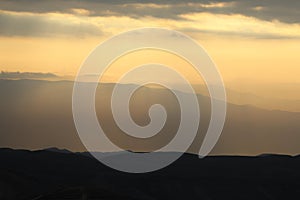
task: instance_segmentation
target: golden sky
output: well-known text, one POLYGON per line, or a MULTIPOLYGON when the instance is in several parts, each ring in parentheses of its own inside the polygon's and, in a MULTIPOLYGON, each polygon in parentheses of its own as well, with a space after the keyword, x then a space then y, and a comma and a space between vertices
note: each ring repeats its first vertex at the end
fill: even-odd
MULTIPOLYGON (((0 70, 7 71, 36 72, 48 72, 60 75, 75 75, 81 64, 91 51, 101 42, 118 33, 136 28, 147 27, 159 27, 168 28, 183 32, 198 41, 207 51, 219 68, 225 82, 243 81, 282 82, 299 83, 300 67, 300 20, 297 14, 297 5, 288 5, 283 8, 279 1, 272 4, 270 0, 253 4, 241 1, 184 1, 171 4, 166 0, 158 3, 149 1, 125 1, 121 4, 117 2, 100 1, 96 3, 92 1, 81 2, 76 0, 62 3, 60 7, 54 6, 62 0, 48 1, 37 3, 32 0, 27 0, 26 3, 0 1, 0 70), (276 12, 281 7, 281 12, 276 12)), ((127 59, 125 64, 136 63, 131 59, 127 59)))

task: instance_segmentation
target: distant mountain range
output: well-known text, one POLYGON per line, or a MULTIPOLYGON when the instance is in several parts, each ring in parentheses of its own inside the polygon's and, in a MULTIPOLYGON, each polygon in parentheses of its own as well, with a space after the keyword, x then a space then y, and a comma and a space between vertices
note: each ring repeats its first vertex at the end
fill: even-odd
MULTIPOLYGON (((86 151, 78 136, 73 122, 72 111, 72 94, 73 82, 69 81, 11 80, 0 80, 0 91, 1 97, 0 102, 0 146, 23 149, 42 149, 52 147, 56 147, 73 151, 86 151)), ((257 155, 263 153, 278 153, 294 155, 300 153, 300 137, 299 133, 300 127, 300 113, 275 110, 267 110, 248 105, 237 105, 229 103, 225 125, 221 136, 217 144, 211 153, 215 155, 257 155)), ((136 151, 151 151, 165 145, 173 136, 176 132, 180 118, 178 104, 170 92, 165 89, 160 88, 142 87, 133 97, 130 106, 133 118, 138 124, 143 125, 149 124, 148 112, 149 106, 156 102, 165 106, 169 116, 165 127, 159 135, 146 142, 142 140, 128 137, 117 128, 110 111, 110 97, 114 84, 106 83, 98 87, 96 97, 96 110, 100 122, 112 141, 116 143, 124 149, 136 151)), ((198 98, 201 111, 201 120, 198 135, 188 152, 197 153, 208 125, 210 117, 210 99, 205 96, 198 94, 198 98)), ((94 151, 110 152, 115 150, 107 148, 99 140, 99 148, 94 151)), ((120 85, 125 91, 132 85, 120 85)))
POLYGON ((9 72, 1 71, 0 74, 0 79, 14 80, 25 79, 43 79, 41 80, 49 79, 58 78, 58 76, 52 73, 46 73, 28 72, 9 72))
MULTIPOLYGON (((300 112, 300 97, 297 91, 300 90, 300 83, 284 83, 254 82, 248 79, 245 84, 243 80, 236 81, 225 83, 227 96, 227 101, 234 104, 241 105, 250 105, 265 109, 274 110, 282 110, 294 112, 300 112)), ((12 72, 0 71, 0 80, 25 80, 23 79, 32 80, 57 81, 71 81, 75 80, 75 76, 68 75, 60 76, 53 73, 29 72, 12 72)), ((202 84, 194 84, 193 86, 197 93, 201 94, 205 96, 209 96, 207 89, 204 83, 202 84)), ((85 81, 93 81, 97 75, 93 74, 87 74, 83 76, 85 81)), ((174 85, 177 88, 182 86, 174 84, 174 85)))
MULTIPOLYGON (((86 199, 106 199, 110 200, 117 199, 155 199, 159 200, 170 199, 250 199, 292 199, 300 195, 299 185, 300 174, 299 170, 300 164, 300 158, 281 155, 267 155, 256 157, 224 156, 200 158, 191 154, 185 154, 174 163, 163 169, 155 172, 142 174, 130 174, 116 171, 109 168, 84 153, 74 153, 56 149, 34 151, 5 149, 0 149, 0 200, 29 200, 86 199)), ((117 155, 108 153, 107 156, 119 156, 117 155)), ((168 153, 159 153, 167 156, 168 153)))

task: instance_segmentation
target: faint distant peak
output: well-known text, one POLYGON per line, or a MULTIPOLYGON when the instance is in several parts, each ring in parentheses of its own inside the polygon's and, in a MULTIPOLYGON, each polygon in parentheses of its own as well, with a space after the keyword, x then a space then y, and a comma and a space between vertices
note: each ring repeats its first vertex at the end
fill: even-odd
POLYGON ((58 78, 58 76, 52 73, 48 73, 34 72, 11 72, 1 71, 0 75, 0 79, 45 79, 58 78))

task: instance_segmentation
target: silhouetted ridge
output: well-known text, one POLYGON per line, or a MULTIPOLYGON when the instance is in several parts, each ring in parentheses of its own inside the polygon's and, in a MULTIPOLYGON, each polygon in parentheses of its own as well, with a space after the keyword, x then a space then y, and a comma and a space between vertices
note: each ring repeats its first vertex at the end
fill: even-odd
MULTIPOLYGON (((0 149, 0 158, 1 162, 0 169, 0 200, 27 199, 131 199, 291 199, 296 195, 300 195, 299 185, 300 173, 300 156, 271 155, 254 157, 232 156, 213 156, 199 159, 197 155, 185 154, 170 166, 155 172, 142 174, 130 174, 121 172, 108 168, 86 153, 67 153, 63 150, 51 149, 35 151, 21 150, 0 149)), ((106 157, 113 156, 125 156, 120 151, 110 153, 100 153, 106 157)))

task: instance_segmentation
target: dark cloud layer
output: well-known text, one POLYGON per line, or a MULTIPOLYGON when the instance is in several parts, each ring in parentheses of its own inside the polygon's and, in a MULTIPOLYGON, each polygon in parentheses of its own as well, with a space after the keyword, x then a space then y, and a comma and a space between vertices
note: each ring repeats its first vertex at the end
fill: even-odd
MULTIPOLYGON (((193 13, 200 13, 225 14, 227 15, 238 14, 263 20, 270 21, 275 20, 290 24, 300 24, 300 17, 299 12, 300 4, 300 0, 289 0, 285 1, 275 0, 216 0, 212 1, 208 0, 163 0, 159 1, 149 0, 113 0, 109 1, 105 0, 0 0, 0 35, 5 36, 31 36, 36 37, 63 36, 68 36, 83 37, 91 35, 102 35, 103 33, 98 24, 94 24, 87 20, 81 20, 77 22, 73 20, 63 20, 50 18, 42 14, 49 13, 67 13, 76 15, 101 16, 127 16, 133 18, 139 18, 147 16, 164 19, 181 20, 183 21, 188 20, 182 15, 193 13)), ((188 31, 205 33, 209 33, 227 35, 236 35, 248 37, 277 39, 286 38, 299 38, 299 37, 268 33, 244 33, 233 30, 229 31, 203 30, 196 28, 187 27, 188 31)))
POLYGON ((100 16, 115 15, 124 15, 134 17, 150 16, 160 18, 170 18, 175 19, 180 16, 178 15, 195 12, 205 12, 229 14, 241 14, 246 16, 250 16, 269 21, 276 20, 287 23, 300 23, 300 17, 299 12, 300 4, 300 0, 288 0, 286 1, 278 0, 216 0, 212 1, 208 0, 190 0, 186 1, 180 0, 163 0, 159 1, 149 0, 113 0, 109 1, 105 0, 0 0, 0 7, 2 10, 13 11, 20 11, 40 13, 53 12, 72 13, 72 9, 85 9, 90 11, 90 15, 100 16), (202 6, 199 4, 211 4, 214 3, 232 3, 227 7, 218 7, 202 6), (149 4, 153 5, 155 6, 142 6, 149 4), (140 6, 136 6, 138 3, 140 6))
POLYGON ((84 23, 64 22, 47 18, 43 16, 25 15, 21 14, 22 15, 15 15, 7 13, 0 13, 0 35, 9 36, 33 36, 37 37, 48 36, 52 36, 67 35, 65 36, 74 35, 79 37, 83 37, 87 35, 97 35, 101 34, 101 30, 96 26, 89 23, 84 23))

